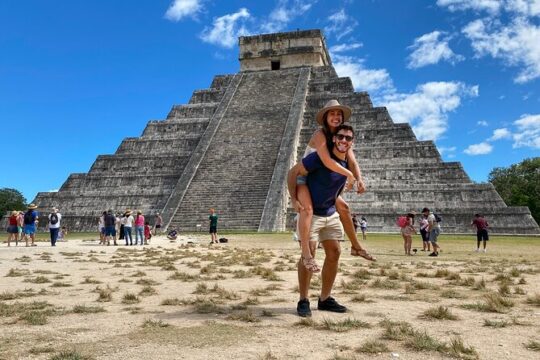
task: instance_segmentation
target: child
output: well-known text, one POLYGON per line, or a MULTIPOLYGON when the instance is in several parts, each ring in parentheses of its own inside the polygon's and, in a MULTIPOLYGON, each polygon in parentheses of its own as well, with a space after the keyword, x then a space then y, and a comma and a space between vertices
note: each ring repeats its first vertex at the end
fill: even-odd
POLYGON ((62 226, 59 232, 58 231, 58 236, 57 241, 66 241, 65 238, 67 235, 67 230, 66 226, 62 226))
POLYGON ((150 226, 148 221, 146 221, 144 227, 145 245, 148 245, 151 238, 152 237, 151 230, 150 226))

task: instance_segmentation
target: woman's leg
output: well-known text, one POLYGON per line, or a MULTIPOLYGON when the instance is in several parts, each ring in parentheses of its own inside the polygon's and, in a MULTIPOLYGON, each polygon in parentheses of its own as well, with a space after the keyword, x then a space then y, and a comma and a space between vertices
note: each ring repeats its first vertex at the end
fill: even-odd
POLYGON ((404 251, 406 255, 407 253, 407 240, 406 235, 402 233, 403 243, 404 251))
POLYGON ((407 254, 410 255, 411 255, 412 240, 412 236, 410 235, 408 235, 407 238, 407 254))
POLYGON ((340 219, 343 225, 345 232, 351 243, 352 248, 360 250, 364 250, 362 246, 359 242, 355 231, 351 213, 348 205, 340 195, 336 200, 336 209, 340 216, 340 219))

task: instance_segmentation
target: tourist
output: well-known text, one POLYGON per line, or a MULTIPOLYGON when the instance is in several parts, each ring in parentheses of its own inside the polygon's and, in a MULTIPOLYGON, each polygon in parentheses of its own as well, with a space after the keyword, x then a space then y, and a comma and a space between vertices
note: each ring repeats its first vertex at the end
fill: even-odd
POLYGON ((211 208, 210 211, 209 220, 210 224, 209 228, 209 232, 211 236, 211 243, 209 244, 217 243, 219 242, 217 236, 217 230, 218 216, 216 213, 214 208, 211 208))
POLYGON ((51 246, 56 246, 57 238, 58 240, 58 235, 60 228, 60 224, 62 217, 62 216, 58 211, 57 207, 53 207, 51 212, 48 216, 48 227, 50 234, 51 246))
POLYGON ((419 229, 422 240, 422 246, 423 246, 421 251, 425 252, 426 251, 431 251, 431 248, 429 240, 429 235, 427 231, 429 224, 427 219, 427 215, 426 215, 422 213, 419 222, 419 229))
POLYGON ((126 213, 122 214, 118 213, 117 216, 117 218, 119 222, 119 240, 123 240, 125 237, 124 232, 125 214, 126 213))
POLYGON ((109 209, 106 213, 104 217, 105 236, 104 241, 106 241, 107 246, 111 245, 110 244, 110 240, 113 239, 115 247, 117 245, 116 240, 116 218, 111 209, 109 209))
POLYGON ((177 231, 175 227, 173 227, 168 231, 167 236, 167 238, 170 240, 176 240, 177 238, 177 231))
POLYGON ((133 245, 132 227, 133 225, 134 219, 132 215, 131 214, 131 210, 127 209, 124 215, 123 221, 124 227, 125 246, 132 245, 133 245))
POLYGON ((407 256, 411 256, 412 239, 412 235, 417 233, 414 227, 414 222, 415 214, 412 212, 410 212, 405 216, 406 222, 401 228, 401 232, 404 242, 404 247, 405 255, 407 256))
MULTIPOLYGON (((325 167, 346 177, 347 181, 347 187, 353 187, 356 182, 358 194, 365 192, 365 188, 359 168, 354 156, 352 147, 347 155, 349 163, 349 170, 341 166, 330 156, 328 149, 332 142, 332 137, 338 126, 348 121, 352 111, 349 107, 341 105, 337 100, 330 100, 316 115, 316 120, 322 127, 315 132, 309 141, 304 153, 304 158, 315 151, 318 155, 325 167)), ((317 264, 311 257, 309 243, 309 230, 313 213, 313 206, 305 176, 298 176, 295 198, 295 210, 299 213, 298 230, 301 246, 302 260, 311 272, 316 272, 320 270, 317 264)), ((337 211, 343 224, 346 233, 351 243, 351 255, 364 257, 369 260, 375 260, 362 246, 358 241, 348 204, 339 196, 336 202, 337 211)))
POLYGON ((359 222, 359 220, 357 218, 357 214, 352 214, 352 219, 355 232, 356 233, 358 232, 359 222))
POLYGON ((24 219, 24 214, 26 214, 22 211, 19 211, 19 213, 17 219, 18 241, 19 240, 21 240, 22 242, 23 237, 24 219))
POLYGON ((105 228, 104 219, 107 212, 105 211, 103 211, 101 216, 98 219, 98 228, 100 239, 99 245, 105 244, 105 228))
MULTIPOLYGON (((346 184, 347 177, 324 166, 321 158, 317 152, 313 152, 305 157, 289 170, 287 181, 289 193, 294 207, 298 208, 297 176, 306 176, 307 184, 313 208, 313 214, 309 231, 309 259, 304 258, 304 253, 298 264, 298 274, 300 299, 297 305, 297 314, 302 317, 311 316, 308 293, 313 272, 320 271, 314 263, 317 242, 321 243, 325 253, 325 259, 322 271, 322 283, 320 296, 318 302, 318 309, 322 310, 342 313, 347 311, 346 307, 338 303, 331 295, 332 288, 337 274, 340 255, 341 251, 339 242, 344 236, 343 226, 336 211, 337 197, 346 184)), ((349 168, 348 159, 349 149, 353 147, 354 132, 351 126, 342 124, 336 128, 336 133, 332 138, 333 146, 331 150, 332 156, 344 168, 349 168)))
POLYGON ((362 237, 363 241, 366 241, 367 239, 367 225, 368 225, 366 217, 362 216, 360 222, 360 228, 362 233, 362 237))
POLYGON ((32 203, 28 207, 27 211, 25 212, 23 220, 24 224, 24 236, 27 248, 29 246, 28 241, 29 236, 31 240, 31 246, 37 246, 35 243, 35 238, 36 226, 38 222, 39 217, 39 213, 36 211, 37 207, 36 205, 32 203))
POLYGON ((15 245, 18 246, 18 220, 19 212, 15 210, 13 210, 8 220, 8 225, 7 230, 8 234, 7 245, 9 248, 12 239, 15 241, 15 245))
POLYGON ((152 236, 151 232, 150 223, 147 221, 146 220, 144 227, 145 245, 148 245, 150 240, 152 236))
POLYGON ((161 231, 160 228, 161 230, 163 220, 162 217, 159 212, 155 214, 154 229, 154 235, 158 235, 161 231))
POLYGON ((66 226, 62 226, 59 231, 57 241, 62 242, 66 241, 66 237, 68 233, 66 226))
POLYGON ((427 217, 428 225, 427 231, 431 245, 432 245, 433 251, 429 256, 435 257, 439 256, 440 248, 438 244, 438 237, 440 233, 440 226, 436 219, 435 214, 430 212, 429 208, 423 208, 422 213, 427 217))
POLYGON ((475 226, 477 230, 477 245, 476 252, 480 252, 480 244, 483 240, 483 252, 486 253, 487 251, 486 246, 489 239, 488 229, 489 225, 483 215, 476 213, 472 221, 471 226, 475 226))
POLYGON ((137 213, 135 220, 135 245, 136 245, 140 242, 140 246, 144 245, 144 230, 145 218, 142 214, 142 210, 138 210, 137 213))

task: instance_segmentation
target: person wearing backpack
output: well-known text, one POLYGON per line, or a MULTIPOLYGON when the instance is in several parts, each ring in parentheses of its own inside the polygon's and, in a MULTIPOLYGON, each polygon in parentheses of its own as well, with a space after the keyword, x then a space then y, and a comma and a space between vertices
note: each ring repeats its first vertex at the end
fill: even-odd
POLYGON ((26 244, 27 248, 29 246, 28 241, 29 236, 31 240, 31 246, 37 246, 35 243, 35 239, 36 225, 38 221, 38 213, 36 210, 37 206, 33 203, 28 206, 28 208, 23 217, 24 227, 23 231, 26 244))
POLYGON ((62 217, 57 208, 53 207, 51 212, 48 216, 48 228, 50 233, 51 245, 52 246, 56 246, 56 243, 58 239, 58 236, 60 228, 60 222, 62 217))
POLYGON ((441 219, 440 216, 434 214, 434 213, 430 212, 429 208, 423 208, 422 212, 427 218, 428 224, 427 231, 429 238, 430 243, 431 243, 433 248, 433 252, 429 256, 435 257, 439 255, 440 247, 437 242, 438 242, 438 237, 440 233, 440 227, 439 223, 441 219))

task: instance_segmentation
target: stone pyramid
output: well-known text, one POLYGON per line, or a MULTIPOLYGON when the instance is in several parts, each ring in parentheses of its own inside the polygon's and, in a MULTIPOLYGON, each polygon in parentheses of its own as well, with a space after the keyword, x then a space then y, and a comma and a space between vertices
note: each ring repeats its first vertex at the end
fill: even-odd
POLYGON ((208 228, 208 208, 215 208, 220 217, 219 229, 262 231, 282 231, 290 227, 292 215, 286 190, 287 170, 299 159, 311 135, 317 127, 314 114, 329 100, 335 98, 353 109, 352 123, 358 134, 355 149, 368 189, 363 196, 346 193, 345 197, 354 212, 367 216, 371 231, 397 231, 395 220, 398 214, 426 206, 436 210, 444 219, 443 231, 451 233, 471 232, 470 223, 473 213, 484 213, 492 226, 492 232, 503 233, 538 234, 540 230, 526 207, 507 207, 492 185, 472 183, 459 162, 443 162, 433 142, 417 140, 409 124, 394 124, 385 107, 373 107, 367 92, 355 92, 350 79, 338 77, 332 65, 322 33, 319 29, 252 36, 240 38, 240 72, 230 75, 216 75, 208 89, 195 90, 188 104, 174 106, 165 120, 149 122, 140 137, 124 139, 114 155, 99 155, 88 173, 70 175, 57 193, 39 193, 35 201, 41 211, 48 212, 53 205, 60 208, 66 223, 71 229, 95 231, 98 217, 104 209, 141 209, 151 220, 156 212, 162 212, 166 226, 172 225, 186 231, 208 228))

